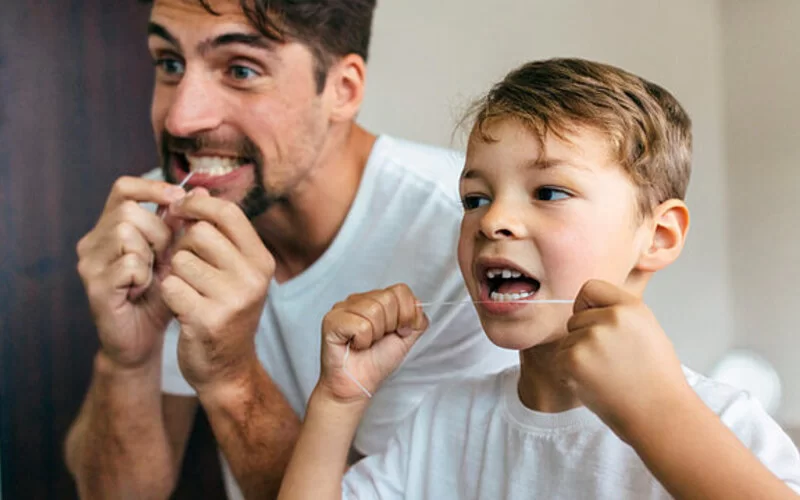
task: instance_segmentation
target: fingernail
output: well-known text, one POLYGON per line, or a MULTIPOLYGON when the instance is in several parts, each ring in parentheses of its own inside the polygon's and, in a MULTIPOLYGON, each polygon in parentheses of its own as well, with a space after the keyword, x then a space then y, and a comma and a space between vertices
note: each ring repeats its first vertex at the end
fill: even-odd
POLYGON ((398 335, 402 337, 406 337, 412 334, 413 333, 413 329, 406 327, 402 327, 404 328, 399 328, 397 331, 398 335))
POLYGON ((177 186, 170 186, 165 189, 165 194, 171 201, 175 201, 180 199, 184 197, 185 191, 181 188, 177 186))

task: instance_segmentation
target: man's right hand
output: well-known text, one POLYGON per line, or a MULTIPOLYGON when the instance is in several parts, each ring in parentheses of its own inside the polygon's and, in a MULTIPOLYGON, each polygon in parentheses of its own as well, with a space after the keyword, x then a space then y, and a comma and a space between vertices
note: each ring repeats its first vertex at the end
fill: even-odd
POLYGON ((163 256, 173 237, 173 231, 159 216, 139 204, 145 202, 166 206, 185 195, 183 189, 164 182, 132 177, 124 177, 115 182, 102 214, 94 228, 80 240, 77 246, 79 274, 83 282, 98 331, 102 350, 110 360, 124 367, 136 367, 150 360, 162 340, 162 335, 172 315, 162 299, 153 275, 164 262, 163 256))

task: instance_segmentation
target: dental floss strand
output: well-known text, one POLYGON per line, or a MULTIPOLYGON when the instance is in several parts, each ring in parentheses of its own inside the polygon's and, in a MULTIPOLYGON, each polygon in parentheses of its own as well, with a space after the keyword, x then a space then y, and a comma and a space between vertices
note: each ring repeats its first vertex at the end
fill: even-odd
MULTIPOLYGON (((371 392, 365 387, 351 374, 347 368, 347 362, 350 352, 350 341, 346 345, 346 349, 342 365, 342 369, 344 373, 368 398, 372 398, 371 392)), ((532 300, 522 300, 502 301, 505 303, 528 303, 551 304, 573 304, 575 300, 563 299, 542 299, 540 300, 534 299, 532 300)), ((423 307, 435 305, 453 305, 469 303, 479 304, 482 303, 494 303, 498 301, 482 301, 462 300, 464 301, 446 302, 435 302, 417 303, 417 307, 423 307)))

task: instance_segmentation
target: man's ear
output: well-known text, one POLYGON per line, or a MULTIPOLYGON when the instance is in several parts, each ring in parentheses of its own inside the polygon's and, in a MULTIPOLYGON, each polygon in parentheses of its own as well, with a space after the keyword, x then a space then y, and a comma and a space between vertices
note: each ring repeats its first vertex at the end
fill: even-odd
POLYGON ((366 72, 366 66, 362 57, 356 54, 349 54, 336 61, 329 70, 326 84, 327 90, 331 96, 331 120, 340 122, 353 120, 359 111, 364 95, 366 72))
POLYGON ((650 235, 636 265, 637 270, 645 272, 654 272, 665 268, 674 262, 680 254, 684 246, 690 223, 689 209, 683 201, 676 199, 670 199, 656 207, 653 211, 649 225, 650 235))

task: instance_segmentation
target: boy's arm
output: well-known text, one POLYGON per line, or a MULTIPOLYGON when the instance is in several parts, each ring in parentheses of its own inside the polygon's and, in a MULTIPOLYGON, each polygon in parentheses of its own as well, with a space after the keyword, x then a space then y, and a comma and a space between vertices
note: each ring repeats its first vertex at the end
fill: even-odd
POLYGON ((648 411, 648 418, 625 425, 621 435, 636 451, 648 468, 670 494, 678 499, 701 499, 714 498, 737 499, 794 499, 798 496, 762 463, 694 392, 687 386, 687 390, 675 395, 662 394, 662 411, 648 411))
POLYGON ((310 398, 302 430, 283 481, 279 499, 284 500, 313 498, 319 500, 342 499, 342 479, 347 466, 347 457, 356 429, 366 407, 366 401, 344 402, 338 401, 323 387, 318 386, 310 398))
POLYGON ((413 345, 428 326, 428 322, 411 291, 403 284, 385 289, 352 296, 337 305, 324 317, 322 328, 321 368, 320 379, 311 397, 300 435, 282 483, 279 499, 285 500, 313 498, 317 500, 340 499, 342 495, 342 481, 347 465, 348 452, 360 420, 369 402, 369 397, 400 363, 413 345))
MULTIPOLYGON (((622 439, 633 447, 652 473, 675 498, 771 499, 796 498, 795 494, 759 460, 697 395, 687 382, 673 347, 650 310, 639 299, 608 283, 590 280, 580 292, 575 302, 575 313, 568 322, 569 333, 560 345, 556 360, 562 378, 582 402, 593 411, 622 439)), ((786 460, 798 462, 796 453, 786 460)))

